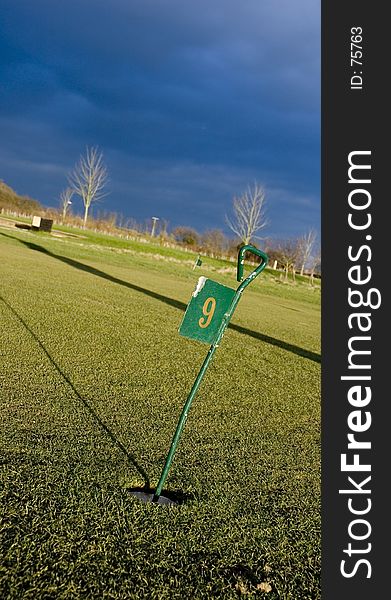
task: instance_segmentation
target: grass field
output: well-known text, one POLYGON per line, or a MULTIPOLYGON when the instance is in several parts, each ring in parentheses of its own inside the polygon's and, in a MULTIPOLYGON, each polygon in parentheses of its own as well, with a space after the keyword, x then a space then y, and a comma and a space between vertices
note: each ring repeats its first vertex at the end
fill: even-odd
POLYGON ((234 268, 208 258, 198 270, 191 270, 193 258, 140 248, 135 244, 102 243, 98 238, 56 238, 47 234, 0 228, 1 407, 1 546, 0 597, 6 599, 158 599, 259 598, 305 600, 320 598, 320 291, 305 284, 283 285, 267 270, 246 290, 194 402, 165 488, 184 500, 180 506, 169 507, 141 504, 129 494, 130 487, 156 486, 178 417, 208 347, 178 336, 177 330, 199 274, 236 288, 234 268))

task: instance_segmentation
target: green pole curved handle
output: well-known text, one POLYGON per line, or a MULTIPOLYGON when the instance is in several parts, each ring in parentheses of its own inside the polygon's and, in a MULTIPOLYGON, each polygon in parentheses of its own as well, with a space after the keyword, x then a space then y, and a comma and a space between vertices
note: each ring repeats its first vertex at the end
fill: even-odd
POLYGON ((237 271, 237 281, 241 282, 243 280, 244 260, 244 256, 246 252, 250 252, 255 255, 261 258, 261 262, 259 266, 246 278, 242 285, 245 284, 247 285, 264 270, 267 265, 268 261, 268 256, 262 251, 255 247, 251 245, 245 245, 240 248, 238 256, 237 271))
POLYGON ((159 499, 171 465, 178 444, 192 403, 201 381, 216 350, 220 343, 226 328, 239 301, 245 287, 264 270, 268 262, 268 258, 265 253, 251 245, 246 245, 239 249, 237 271, 237 279, 242 282, 237 289, 230 306, 224 316, 214 340, 203 363, 195 381, 181 413, 161 475, 156 489, 154 493, 152 501, 157 503, 159 499), (243 282, 244 256, 245 252, 250 252, 261 258, 261 263, 254 271, 253 270, 243 282))

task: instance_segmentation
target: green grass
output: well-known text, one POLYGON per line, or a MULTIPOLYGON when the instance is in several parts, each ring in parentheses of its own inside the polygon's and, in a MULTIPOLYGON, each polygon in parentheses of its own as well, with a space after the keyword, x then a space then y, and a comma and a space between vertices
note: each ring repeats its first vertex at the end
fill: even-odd
POLYGON ((135 248, 100 244, 98 239, 56 239, 49 235, 0 229, 1 401, 2 460, 1 473, 1 546, 0 597, 9 599, 155 599, 260 598, 301 600, 320 599, 320 425, 319 290, 300 282, 296 286, 280 284, 271 271, 262 274, 245 293, 197 395, 165 488, 184 495, 186 502, 175 508, 140 504, 128 494, 131 487, 157 483, 179 414, 208 347, 183 338, 176 333, 197 278, 201 273, 235 288, 235 271, 223 272, 220 262, 209 259, 196 271, 185 261, 135 248))

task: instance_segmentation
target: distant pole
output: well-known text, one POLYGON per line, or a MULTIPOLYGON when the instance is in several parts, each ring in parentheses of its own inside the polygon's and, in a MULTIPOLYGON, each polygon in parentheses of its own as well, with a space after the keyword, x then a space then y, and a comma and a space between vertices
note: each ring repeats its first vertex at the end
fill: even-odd
POLYGON ((158 217, 152 217, 152 222, 153 222, 152 224, 151 237, 155 236, 154 235, 156 223, 159 219, 158 217))
POLYGON ((63 214, 63 219, 65 219, 67 211, 69 206, 73 204, 72 203, 69 199, 65 205, 64 203, 63 214))

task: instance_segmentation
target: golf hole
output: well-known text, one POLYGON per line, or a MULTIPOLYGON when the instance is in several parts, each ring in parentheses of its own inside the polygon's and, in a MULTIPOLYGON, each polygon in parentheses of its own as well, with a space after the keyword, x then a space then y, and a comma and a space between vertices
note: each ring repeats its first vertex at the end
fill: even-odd
POLYGON ((181 505, 192 499, 192 496, 188 494, 185 494, 181 491, 171 491, 163 490, 159 497, 154 501, 154 489, 148 489, 144 487, 135 487, 133 488, 127 488, 126 491, 141 502, 145 503, 149 503, 163 505, 181 505))

